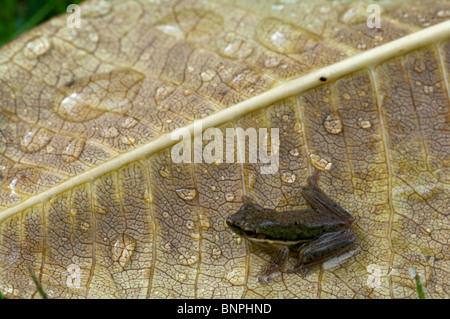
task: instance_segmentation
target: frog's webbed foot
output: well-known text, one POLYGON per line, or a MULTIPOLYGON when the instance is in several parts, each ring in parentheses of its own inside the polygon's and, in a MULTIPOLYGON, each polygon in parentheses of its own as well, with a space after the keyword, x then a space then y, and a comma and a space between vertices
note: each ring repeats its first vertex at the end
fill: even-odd
POLYGON ((316 265, 314 264, 298 264, 292 269, 286 271, 286 273, 299 273, 303 276, 301 277, 306 277, 307 273, 316 265))
POLYGON ((281 268, 280 266, 275 264, 271 264, 271 265, 266 266, 260 273, 257 279, 257 282, 266 283, 264 282, 269 282, 276 277, 281 274, 281 268))
POLYGON ((318 185, 319 177, 319 170, 315 169, 314 168, 312 173, 308 178, 308 183, 309 187, 323 193, 323 192, 318 185))
POLYGON ((289 253, 289 247, 282 245, 275 245, 270 248, 278 250, 278 254, 274 261, 269 265, 264 268, 260 273, 257 279, 258 282, 268 282, 280 274, 288 259, 289 253))

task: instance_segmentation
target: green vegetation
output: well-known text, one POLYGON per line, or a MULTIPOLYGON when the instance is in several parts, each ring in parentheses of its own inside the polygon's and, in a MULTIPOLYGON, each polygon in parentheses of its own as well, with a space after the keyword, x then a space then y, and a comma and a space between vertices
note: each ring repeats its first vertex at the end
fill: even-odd
MULTIPOLYGON (((36 286, 37 290, 43 299, 49 299, 39 280, 30 266, 28 264, 28 270, 33 281, 36 286)), ((0 290, 0 299, 5 299, 3 295, 0 290)))
POLYGON ((32 278, 33 282, 35 283, 36 287, 42 298, 43 299, 48 299, 48 297, 39 280, 30 266, 28 266, 28 269, 32 278))
POLYGON ((409 270, 410 273, 414 280, 415 280, 416 288, 419 300, 420 299, 425 299, 425 296, 426 288, 422 286, 421 278, 414 267, 411 267, 409 270))
POLYGON ((35 26, 59 14, 65 13, 69 4, 79 4, 81 0, 35 0, 31 1, 27 0, 3 0, 1 4, 0 17, 0 46, 4 45, 35 26))

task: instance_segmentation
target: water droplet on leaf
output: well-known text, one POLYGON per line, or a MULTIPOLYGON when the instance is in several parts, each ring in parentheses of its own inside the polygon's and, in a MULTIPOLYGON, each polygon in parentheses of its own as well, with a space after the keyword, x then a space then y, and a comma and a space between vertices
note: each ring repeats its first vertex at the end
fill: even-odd
POLYGON ((201 73, 201 78, 203 82, 208 82, 212 80, 213 80, 216 75, 216 72, 213 70, 206 70, 201 73))
POLYGON ((202 239, 202 235, 198 233, 192 233, 191 232, 190 237, 195 240, 200 240, 202 239))
POLYGON ((176 190, 176 195, 177 193, 178 197, 184 200, 193 200, 198 194, 197 190, 192 188, 182 188, 184 189, 180 189, 176 190))
POLYGON ((357 24, 364 23, 368 20, 367 19, 369 13, 367 11, 367 5, 363 3, 358 3, 354 4, 349 4, 350 6, 343 14, 340 19, 343 23, 348 24, 357 24))
POLYGON ((187 278, 186 274, 178 272, 175 277, 176 277, 177 282, 184 282, 187 278))
POLYGON ((294 183, 296 179, 296 175, 290 172, 283 172, 281 176, 282 181, 286 183, 294 183))
POLYGON ((116 127, 112 126, 111 127, 105 128, 103 131, 102 136, 106 138, 113 138, 118 136, 119 134, 119 132, 116 127))
POLYGON ((234 269, 225 275, 224 277, 228 282, 234 286, 241 286, 245 284, 245 273, 244 269, 240 268, 236 268, 238 269, 234 269))
POLYGON ((203 215, 200 215, 200 228, 203 230, 208 230, 211 226, 210 220, 208 219, 209 218, 203 215))
POLYGON ((17 178, 16 178, 12 179, 12 180, 8 186, 8 187, 11 191, 10 193, 10 197, 16 195, 15 191, 15 187, 17 183, 20 180, 17 178))
POLYGON ((231 202, 234 201, 235 197, 233 193, 229 192, 225 194, 225 198, 227 202, 231 202))
POLYGON ((143 75, 131 69, 121 69, 105 73, 101 73, 94 75, 87 80, 83 79, 75 79, 70 86, 59 92, 55 99, 54 111, 62 118, 71 122, 79 123, 94 119, 106 112, 124 113, 132 107, 130 101, 133 100, 142 84, 143 75))
POLYGON ((112 255, 112 259, 115 264, 115 270, 118 271, 123 270, 127 264, 130 260, 136 248, 136 239, 126 234, 120 234, 116 239, 112 241, 113 244, 111 248, 112 255))
POLYGON ((47 37, 43 36, 29 41, 25 47, 24 52, 25 56, 29 59, 35 59, 40 56, 44 55, 47 51, 48 52, 51 47, 52 46, 50 41, 47 37))
POLYGON ((189 220, 186 222, 186 227, 191 230, 193 229, 195 224, 194 223, 193 221, 189 220))
POLYGON ((168 178, 170 176, 170 172, 168 168, 166 167, 162 167, 159 171, 160 176, 164 178, 168 178))
POLYGON ((120 139, 121 142, 126 145, 134 145, 135 141, 135 138, 131 136, 122 136, 120 139))
POLYGON ((105 207, 101 205, 97 205, 94 207, 94 211, 95 213, 104 215, 108 213, 108 209, 105 207))
POLYGON ((264 66, 267 68, 272 68, 277 67, 280 63, 280 59, 279 61, 278 57, 273 56, 269 58, 267 58, 264 62, 264 66))
POLYGON ((90 41, 91 41, 95 43, 99 41, 99 35, 96 33, 89 33, 88 37, 90 41))
POLYGON ((324 121, 323 124, 326 131, 331 134, 337 134, 341 133, 343 128, 343 124, 339 115, 335 113, 327 116, 324 121))
POLYGON ((361 128, 365 129, 369 129, 372 125, 370 121, 369 120, 365 120, 361 118, 358 119, 358 124, 361 128))
POLYGON ((333 164, 326 159, 316 154, 311 154, 310 157, 311 162, 314 167, 320 170, 330 170, 332 165, 333 164))
POLYGON ((249 56, 253 53, 253 49, 246 41, 242 40, 234 40, 234 41, 227 44, 225 46, 223 50, 223 54, 228 57, 235 59, 243 59, 249 56))
POLYGON ((123 128, 128 129, 132 128, 138 124, 138 122, 135 118, 131 117, 126 117, 122 123, 122 126, 123 128))
POLYGON ((283 21, 276 18, 265 18, 259 22, 256 28, 256 37, 259 42, 268 49, 278 53, 285 54, 300 53, 306 51, 314 46, 318 39, 312 34, 295 25, 283 21))
POLYGON ((413 67, 414 71, 420 74, 421 73, 422 73, 426 70, 426 66, 422 59, 416 59, 414 62, 413 67))
POLYGON ((179 40, 184 38, 185 36, 183 30, 181 30, 178 26, 174 25, 158 25, 156 28, 160 31, 179 40))
POLYGON ((220 248, 214 248, 212 251, 212 258, 215 259, 219 259, 221 257, 222 253, 222 252, 220 248))
POLYGON ((80 229, 83 231, 88 231, 90 227, 90 226, 87 222, 83 222, 82 224, 81 222, 80 229))
POLYGON ((54 135, 49 131, 44 128, 33 128, 25 134, 21 140, 20 145, 22 151, 27 153, 31 153, 36 152, 40 150, 46 146, 51 140, 54 135))
POLYGON ((299 150, 296 148, 292 149, 291 149, 289 153, 293 156, 297 156, 295 157, 299 156, 299 150))
POLYGON ((423 86, 424 93, 429 94, 433 93, 434 89, 433 86, 424 85, 424 88, 423 86))
POLYGON ((70 163, 75 161, 78 160, 84 148, 85 143, 85 139, 72 139, 74 140, 70 141, 63 152, 62 157, 65 162, 70 163))
POLYGON ((170 242, 164 243, 165 242, 161 242, 161 243, 163 250, 168 252, 169 251, 170 251, 172 246, 170 242))
POLYGON ((197 254, 183 254, 179 256, 179 263, 182 265, 192 265, 198 262, 199 258, 199 255, 197 254))
POLYGON ((111 11, 111 3, 105 0, 99 0, 95 1, 87 2, 83 5, 82 9, 82 13, 83 17, 99 17, 103 16, 107 14, 111 11))
POLYGON ((290 120, 291 119, 289 115, 283 115, 282 117, 282 121, 286 123, 288 123, 290 120))
POLYGON ((155 92, 154 97, 156 103, 159 104, 169 96, 175 91, 175 88, 171 86, 162 86, 158 88, 157 88, 155 92))
POLYGON ((346 100, 350 100, 351 98, 351 97, 348 93, 344 93, 343 96, 344 99, 346 100))
POLYGON ((441 18, 445 18, 450 17, 450 10, 440 10, 436 13, 437 17, 441 18))

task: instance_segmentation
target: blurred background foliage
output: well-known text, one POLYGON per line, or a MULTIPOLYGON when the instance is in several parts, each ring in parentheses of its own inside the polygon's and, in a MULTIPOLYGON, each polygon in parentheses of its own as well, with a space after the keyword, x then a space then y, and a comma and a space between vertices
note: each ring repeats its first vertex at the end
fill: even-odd
POLYGON ((68 4, 79 4, 81 0, 0 0, 0 46, 4 45, 35 26, 43 22, 48 20, 54 16, 66 13, 68 4))

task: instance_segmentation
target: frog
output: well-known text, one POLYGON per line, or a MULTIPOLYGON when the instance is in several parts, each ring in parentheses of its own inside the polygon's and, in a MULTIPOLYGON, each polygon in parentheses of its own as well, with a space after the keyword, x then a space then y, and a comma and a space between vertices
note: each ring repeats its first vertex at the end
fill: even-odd
POLYGON ((307 179, 307 186, 301 188, 301 194, 311 208, 306 208, 281 212, 259 205, 248 197, 242 196, 243 204, 237 212, 229 216, 226 220, 227 226, 237 235, 246 239, 252 244, 277 253, 273 261, 264 267, 257 278, 258 282, 268 282, 282 273, 291 253, 297 253, 297 263, 295 267, 283 272, 288 273, 300 273, 304 278, 313 267, 325 262, 330 259, 344 254, 354 249, 357 244, 357 240, 352 231, 352 225, 355 219, 352 215, 334 201, 318 186, 319 180, 319 173, 316 169, 307 179))

